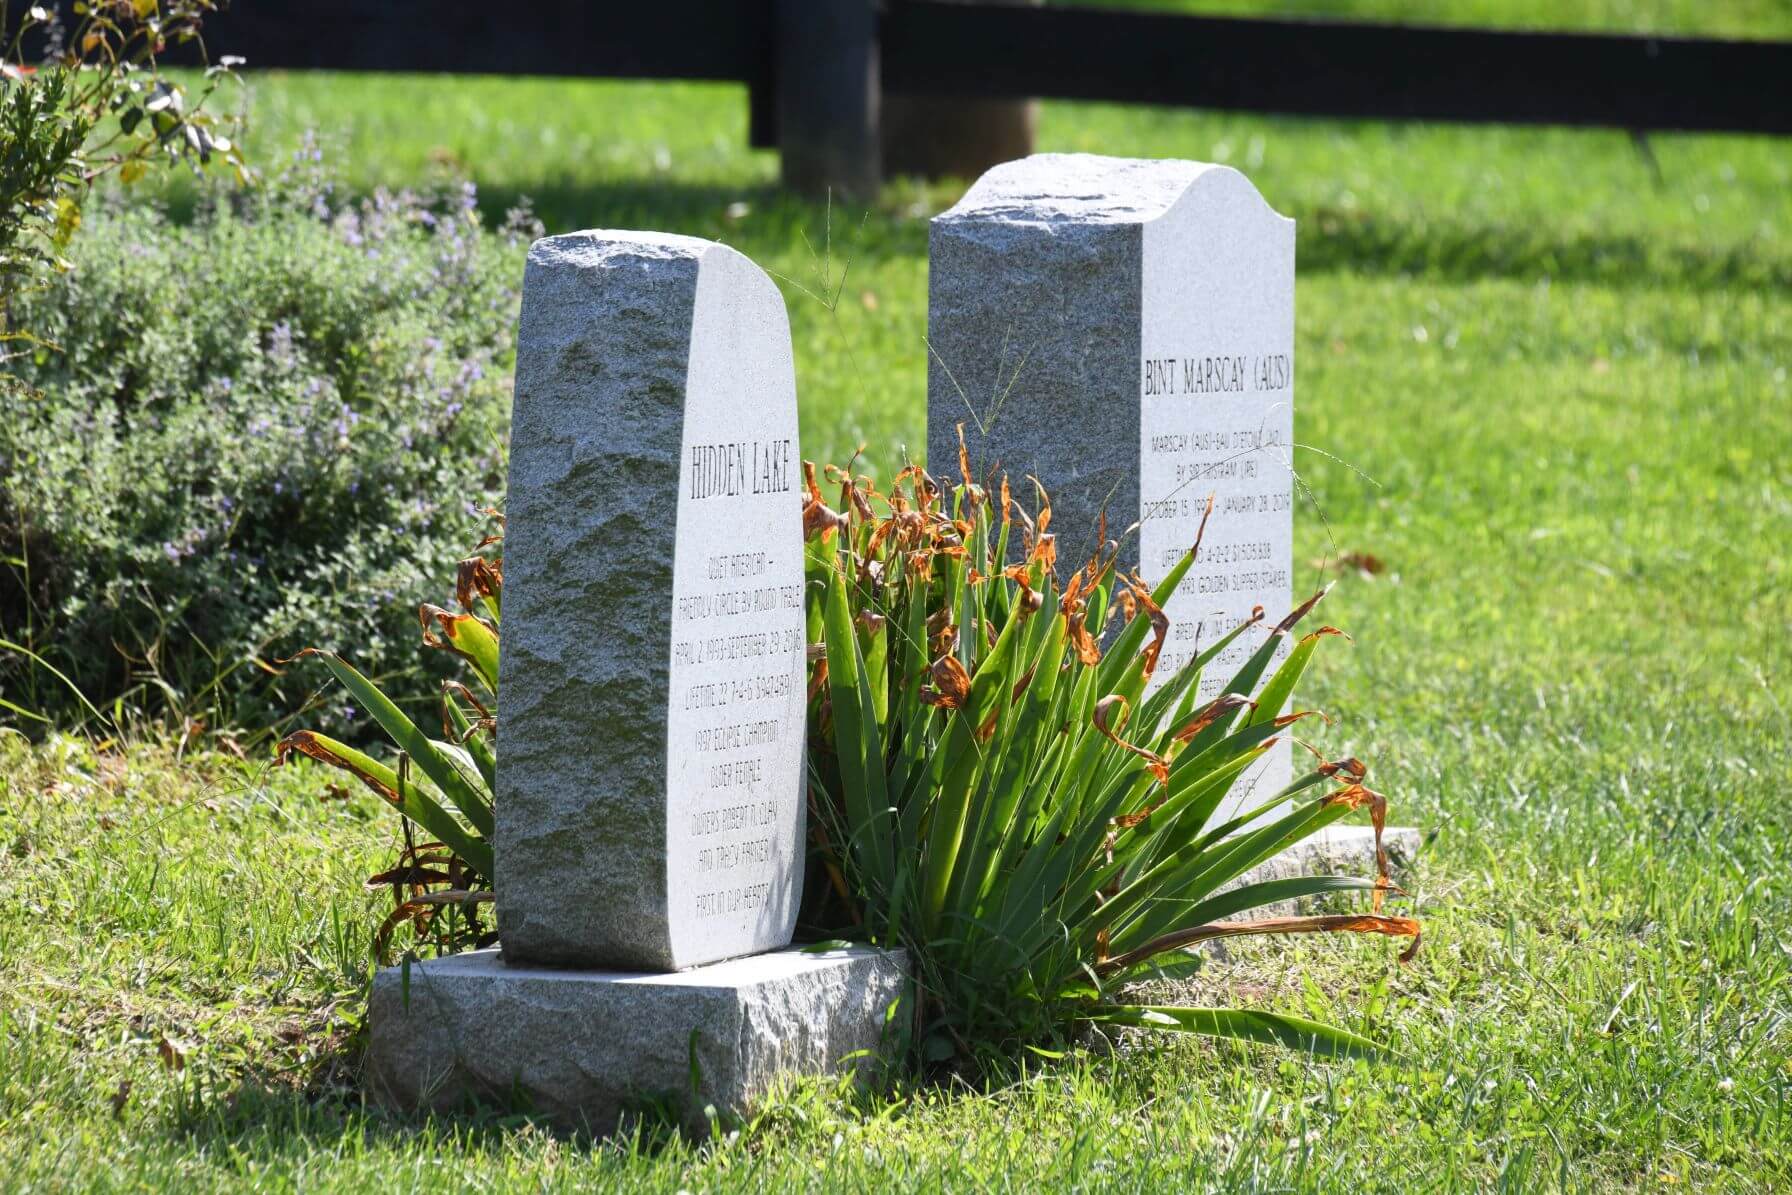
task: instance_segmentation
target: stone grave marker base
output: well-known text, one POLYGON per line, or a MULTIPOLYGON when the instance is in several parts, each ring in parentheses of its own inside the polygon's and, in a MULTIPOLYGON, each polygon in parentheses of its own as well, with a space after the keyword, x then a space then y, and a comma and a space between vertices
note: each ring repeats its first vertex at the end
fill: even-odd
POLYGON ((376 1098, 405 1110, 453 1107, 470 1095, 529 1109, 565 1126, 603 1133, 616 1129, 625 1114, 656 1103, 674 1107, 687 1131, 707 1133, 706 1104, 725 1116, 748 1114, 781 1075, 838 1074, 868 1060, 854 1052, 879 1050, 889 1009, 902 993, 906 966, 901 953, 857 947, 816 954, 791 948, 668 973, 574 970, 504 963, 495 948, 411 964, 407 1005, 402 967, 383 968, 375 976, 370 1011, 369 1085, 376 1098), (693 1033, 698 1086, 693 1090, 693 1033))
MULTIPOLYGON (((1336 874, 1374 876, 1374 839, 1372 827, 1367 825, 1334 823, 1273 857, 1241 876, 1231 887, 1307 875, 1336 874)), ((1418 828, 1386 826, 1382 838, 1396 882, 1400 873, 1416 858, 1422 839, 1418 828)), ((1295 913, 1298 902, 1283 902, 1250 912, 1249 917, 1285 916, 1295 913)))

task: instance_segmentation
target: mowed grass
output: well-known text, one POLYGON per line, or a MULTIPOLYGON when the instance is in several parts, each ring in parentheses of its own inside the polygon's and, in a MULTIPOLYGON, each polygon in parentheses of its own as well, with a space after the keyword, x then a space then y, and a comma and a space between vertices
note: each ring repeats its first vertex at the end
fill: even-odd
MULTIPOLYGON (((1296 520, 1299 577, 1318 583, 1328 554, 1373 553, 1380 574, 1345 573, 1321 611, 1356 640, 1330 656, 1306 695, 1339 719, 1318 741, 1368 760, 1398 819, 1429 835, 1408 883, 1427 941, 1407 967, 1380 941, 1277 943, 1233 950, 1205 972, 1203 998, 1305 1012, 1383 1036, 1404 1054, 1393 1065, 1315 1064, 1278 1051, 1146 1038, 1072 1056, 978 1091, 940 1086, 865 1103, 811 1083, 735 1138, 712 1144, 596 1146, 558 1138, 499 1114, 418 1122, 363 1109, 353 1091, 353 1049, 370 931, 383 903, 358 882, 390 857, 395 830, 370 798, 326 799, 323 776, 155 744, 98 753, 77 742, 0 745, 0 1172, 16 1188, 575 1189, 885 1188, 1635 1189, 1777 1190, 1792 1181, 1792 813, 1792 565, 1792 148, 1739 138, 1655 138, 1659 175, 1621 134, 1391 127, 1049 104, 1041 147, 1231 160, 1300 223, 1296 462, 1312 497, 1296 520)), ((256 82, 254 140, 265 156, 315 125, 357 186, 414 184, 458 165, 480 180, 489 211, 531 194, 551 227, 649 227, 723 237, 788 278, 807 455, 840 459, 862 444, 880 473, 924 437, 925 221, 955 190, 897 183, 871 208, 798 202, 773 191, 774 159, 745 151, 742 95, 719 87, 289 76, 256 82), (840 297, 831 311, 796 284, 840 297)))
POLYGON ((1419 5, 1410 0, 1074 0, 1078 5, 1157 10, 1218 16, 1313 18, 1529 30, 1564 30, 1690 36, 1771 39, 1792 36, 1792 11, 1776 0, 1433 0, 1419 5))

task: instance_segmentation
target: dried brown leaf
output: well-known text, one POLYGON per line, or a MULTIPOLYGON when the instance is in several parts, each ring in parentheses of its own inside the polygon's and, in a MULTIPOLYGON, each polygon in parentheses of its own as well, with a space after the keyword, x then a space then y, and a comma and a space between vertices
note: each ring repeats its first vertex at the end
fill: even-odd
POLYGON ((953 654, 943 654, 936 659, 929 669, 931 684, 922 688, 919 698, 926 704, 947 709, 962 709, 968 704, 970 692, 970 677, 963 664, 953 654))
POLYGON ((361 780, 368 788, 387 801, 396 804, 400 801, 396 790, 361 769, 322 743, 312 731, 296 731, 276 744, 276 766, 285 764, 294 752, 349 772, 361 780))
POLYGON ((479 555, 461 560, 457 565, 456 600, 463 610, 472 611, 475 598, 493 598, 501 596, 502 586, 501 560, 489 560, 479 555))
POLYGON ((1285 634, 1301 621, 1328 592, 1329 587, 1316 592, 1294 609, 1273 629, 1272 634, 1285 634))
POLYGON ((1125 698, 1118 694, 1111 694, 1098 701, 1092 713, 1092 721, 1098 731, 1116 746, 1143 759, 1160 785, 1168 785, 1170 763, 1164 757, 1122 739, 1117 732, 1124 721, 1129 706, 1125 698))
MULTIPOLYGON (((1153 637, 1143 650, 1143 674, 1148 679, 1153 675, 1158 662, 1170 628, 1170 621, 1167 615, 1154 601, 1150 589, 1136 573, 1126 581, 1127 590, 1144 610, 1151 623, 1153 637)), ((1130 611, 1126 617, 1130 618, 1134 616, 1130 611)))
POLYGON ((1159 954, 1188 947, 1210 939, 1239 936, 1350 932, 1409 937, 1414 940, 1400 956, 1402 962, 1409 961, 1416 953, 1422 926, 1416 919, 1368 914, 1342 914, 1334 915, 1273 918, 1234 922, 1213 922, 1165 934, 1135 949, 1097 964, 1097 973, 1105 975, 1122 971, 1159 954))
POLYGON ((1330 794, 1323 800, 1326 805, 1344 805, 1353 810, 1365 805, 1369 807, 1373 832, 1377 875, 1377 884, 1372 896, 1372 909, 1379 911, 1386 891, 1392 888, 1388 859, 1383 840, 1386 818, 1387 803, 1384 795, 1356 781, 1330 794))
POLYGON ((421 885, 440 884, 453 884, 454 878, 446 871, 418 866, 400 866, 375 874, 364 881, 364 886, 371 890, 399 884, 421 885))
POLYGON ((1220 719, 1254 703, 1245 695, 1237 693, 1224 693, 1212 700, 1195 712, 1187 723, 1171 736, 1177 741, 1187 742, 1220 719))

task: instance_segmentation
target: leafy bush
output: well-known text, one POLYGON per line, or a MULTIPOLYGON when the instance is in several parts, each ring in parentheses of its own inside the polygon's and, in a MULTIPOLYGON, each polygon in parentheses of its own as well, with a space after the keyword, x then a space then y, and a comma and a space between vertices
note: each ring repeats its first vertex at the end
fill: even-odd
MULTIPOLYGON (((433 197, 398 192, 345 201, 309 146, 266 188, 235 201, 212 195, 187 227, 140 208, 102 207, 70 251, 74 269, 20 303, 34 328, 61 347, 12 364, 32 392, 0 394, 0 552, 11 561, 0 579, 4 637, 34 650, 93 698, 240 724, 263 724, 301 705, 310 686, 276 662, 302 646, 355 645, 357 660, 374 674, 392 672, 401 699, 427 691, 411 645, 410 611, 448 571, 502 488, 509 362, 518 303, 520 247, 535 230, 521 212, 496 234, 478 224, 470 185, 433 197)), ((37 664, 14 651, 0 657, 0 697, 41 715, 69 709, 67 692, 37 664)), ((321 723, 340 728, 348 712, 336 708, 321 723)))
POLYGON ((1162 609, 1199 552, 1198 542, 1155 590, 1117 571, 1114 543, 1058 583, 1048 503, 1029 521, 1002 481, 998 495, 974 485, 964 461, 965 482, 946 496, 920 468, 904 469, 887 496, 842 473, 841 514, 825 506, 812 470, 808 476, 809 639, 826 643, 811 690, 811 800, 825 877, 841 907, 833 921, 910 952, 918 993, 911 1041, 925 1061, 1003 1054, 1060 1040, 1090 1021, 1156 1027, 1286 1044, 1327 1054, 1372 1054, 1368 1039, 1298 1017, 1244 1009, 1139 1006, 1126 1000, 1127 985, 1189 970, 1188 946, 1216 936, 1345 931, 1418 937, 1417 922, 1371 913, 1228 920, 1238 914, 1307 896, 1366 889, 1378 910, 1387 881, 1384 856, 1378 879, 1318 875, 1228 887, 1252 868, 1354 810, 1369 807, 1379 836, 1385 806, 1354 759, 1319 762, 1285 789, 1228 821, 1214 816, 1238 777, 1305 713, 1281 713, 1327 628, 1305 635, 1272 672, 1276 653, 1319 594, 1285 617, 1214 700, 1196 701, 1201 668, 1248 628, 1243 624, 1154 689, 1149 685, 1170 624, 1162 609), (1011 539, 1024 560, 1009 566, 1011 539))
POLYGON ((230 60, 208 69, 197 96, 177 81, 159 76, 157 58, 168 46, 197 41, 204 18, 217 7, 213 0, 163 0, 149 4, 76 4, 73 25, 66 25, 55 4, 26 6, 14 25, 10 6, 0 7, 0 346, 29 337, 8 326, 8 299, 25 281, 68 264, 60 257, 80 219, 80 207, 94 178, 114 171, 129 182, 154 162, 229 163, 242 179, 247 172, 238 147, 214 131, 218 121, 203 109, 230 60), (42 65, 28 63, 27 41, 37 43, 42 65))

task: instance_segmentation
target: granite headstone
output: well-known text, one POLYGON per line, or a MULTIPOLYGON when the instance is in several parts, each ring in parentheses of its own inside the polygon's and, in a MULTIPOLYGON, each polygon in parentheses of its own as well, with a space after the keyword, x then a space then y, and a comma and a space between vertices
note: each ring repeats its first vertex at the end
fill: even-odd
POLYGON ((369 1090, 403 1108, 453 1108, 469 1097, 523 1104, 565 1125, 607 1132, 647 1103, 703 1133, 712 1115, 743 1116, 786 1074, 848 1072, 879 1046, 906 979, 901 951, 789 949, 803 868, 804 632, 796 406, 790 336, 782 297, 766 275, 737 252, 710 241, 651 233, 585 232, 537 241, 526 265, 511 444, 494 855, 500 947, 379 970, 370 999, 369 1090))
MULTIPOLYGON (((956 461, 959 424, 975 468, 1038 477, 1051 492, 1060 561, 1074 568, 1092 553, 1100 514, 1121 546, 1121 565, 1155 584, 1193 543, 1208 496, 1215 501, 1198 562, 1166 609, 1173 627, 1159 666, 1158 681, 1262 607, 1267 619, 1204 670, 1202 695, 1215 695, 1291 604, 1295 223, 1274 212, 1244 175, 1228 167, 1184 161, 1041 154, 993 168, 930 227, 928 459, 945 471, 956 461)), ((1290 765, 1285 742, 1235 788, 1230 807, 1285 785, 1290 765)))
POLYGON ((708 240, 655 233, 584 232, 538 240, 528 255, 518 344, 510 466, 495 855, 501 945, 505 961, 669 971, 785 946, 792 936, 803 866, 804 633, 796 395, 784 299, 764 272, 736 251, 708 240))

